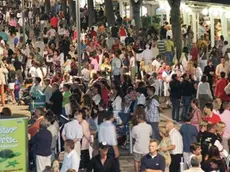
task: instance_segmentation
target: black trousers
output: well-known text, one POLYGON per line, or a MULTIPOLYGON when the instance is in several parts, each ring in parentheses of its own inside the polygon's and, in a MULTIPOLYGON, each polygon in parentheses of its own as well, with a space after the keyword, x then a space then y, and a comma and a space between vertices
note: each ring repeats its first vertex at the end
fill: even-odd
POLYGON ((114 150, 112 146, 109 146, 108 154, 106 154, 110 157, 113 157, 114 158, 114 162, 115 170, 113 171, 118 172, 122 172, 120 170, 120 166, 119 159, 117 158, 115 158, 115 154, 114 150))
POLYGON ((121 76, 119 75, 114 75, 114 81, 117 86, 120 86, 121 84, 121 79, 120 81, 121 76))
POLYGON ((171 158, 171 163, 169 167, 169 172, 180 172, 180 165, 181 159, 183 156, 183 154, 174 154, 176 155, 170 154, 171 158))

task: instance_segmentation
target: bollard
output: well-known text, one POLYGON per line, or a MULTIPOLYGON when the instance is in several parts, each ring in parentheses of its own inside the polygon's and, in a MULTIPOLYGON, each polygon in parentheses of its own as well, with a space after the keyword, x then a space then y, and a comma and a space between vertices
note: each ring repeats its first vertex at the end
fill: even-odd
POLYGON ((184 164, 183 157, 181 158, 180 167, 180 172, 183 172, 184 170, 184 164))

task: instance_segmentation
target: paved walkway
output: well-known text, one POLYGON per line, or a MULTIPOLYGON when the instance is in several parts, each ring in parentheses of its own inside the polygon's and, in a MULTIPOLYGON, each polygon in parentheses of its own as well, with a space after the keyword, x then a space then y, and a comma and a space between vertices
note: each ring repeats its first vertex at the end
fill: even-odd
MULTIPOLYGON (((121 171, 122 172, 134 172, 134 166, 133 157, 128 151, 124 149, 120 149, 120 155, 121 155, 119 159, 120 159, 121 171)), ((30 112, 27 109, 29 108, 26 106, 11 105, 7 105, 4 107, 9 107, 12 111, 13 114, 21 115, 30 116, 30 112)), ((166 109, 167 110, 164 110, 162 114, 167 118, 169 119, 171 118, 170 114, 170 110, 166 109)), ((166 120, 168 119, 162 118, 162 120, 166 120)), ((2 107, 0 107, 0 112, 2 109, 2 107)))

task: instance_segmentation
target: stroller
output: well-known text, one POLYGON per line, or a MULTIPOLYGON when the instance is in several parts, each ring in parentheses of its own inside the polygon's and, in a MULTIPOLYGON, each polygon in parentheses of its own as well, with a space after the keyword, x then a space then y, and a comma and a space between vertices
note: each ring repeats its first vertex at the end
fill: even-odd
POLYGON ((18 105, 21 105, 23 101, 25 105, 29 105, 31 101, 30 91, 31 87, 30 85, 29 87, 28 87, 23 90, 22 91, 22 95, 18 103, 18 105))

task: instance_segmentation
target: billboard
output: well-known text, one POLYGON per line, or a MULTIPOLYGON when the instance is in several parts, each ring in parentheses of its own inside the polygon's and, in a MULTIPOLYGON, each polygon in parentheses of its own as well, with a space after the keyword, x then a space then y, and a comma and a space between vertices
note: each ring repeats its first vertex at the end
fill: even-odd
POLYGON ((0 121, 0 172, 28 172, 28 161, 27 154, 28 150, 27 145, 27 122, 28 118, 24 117, 12 117, 2 118, 1 116, 0 121))

